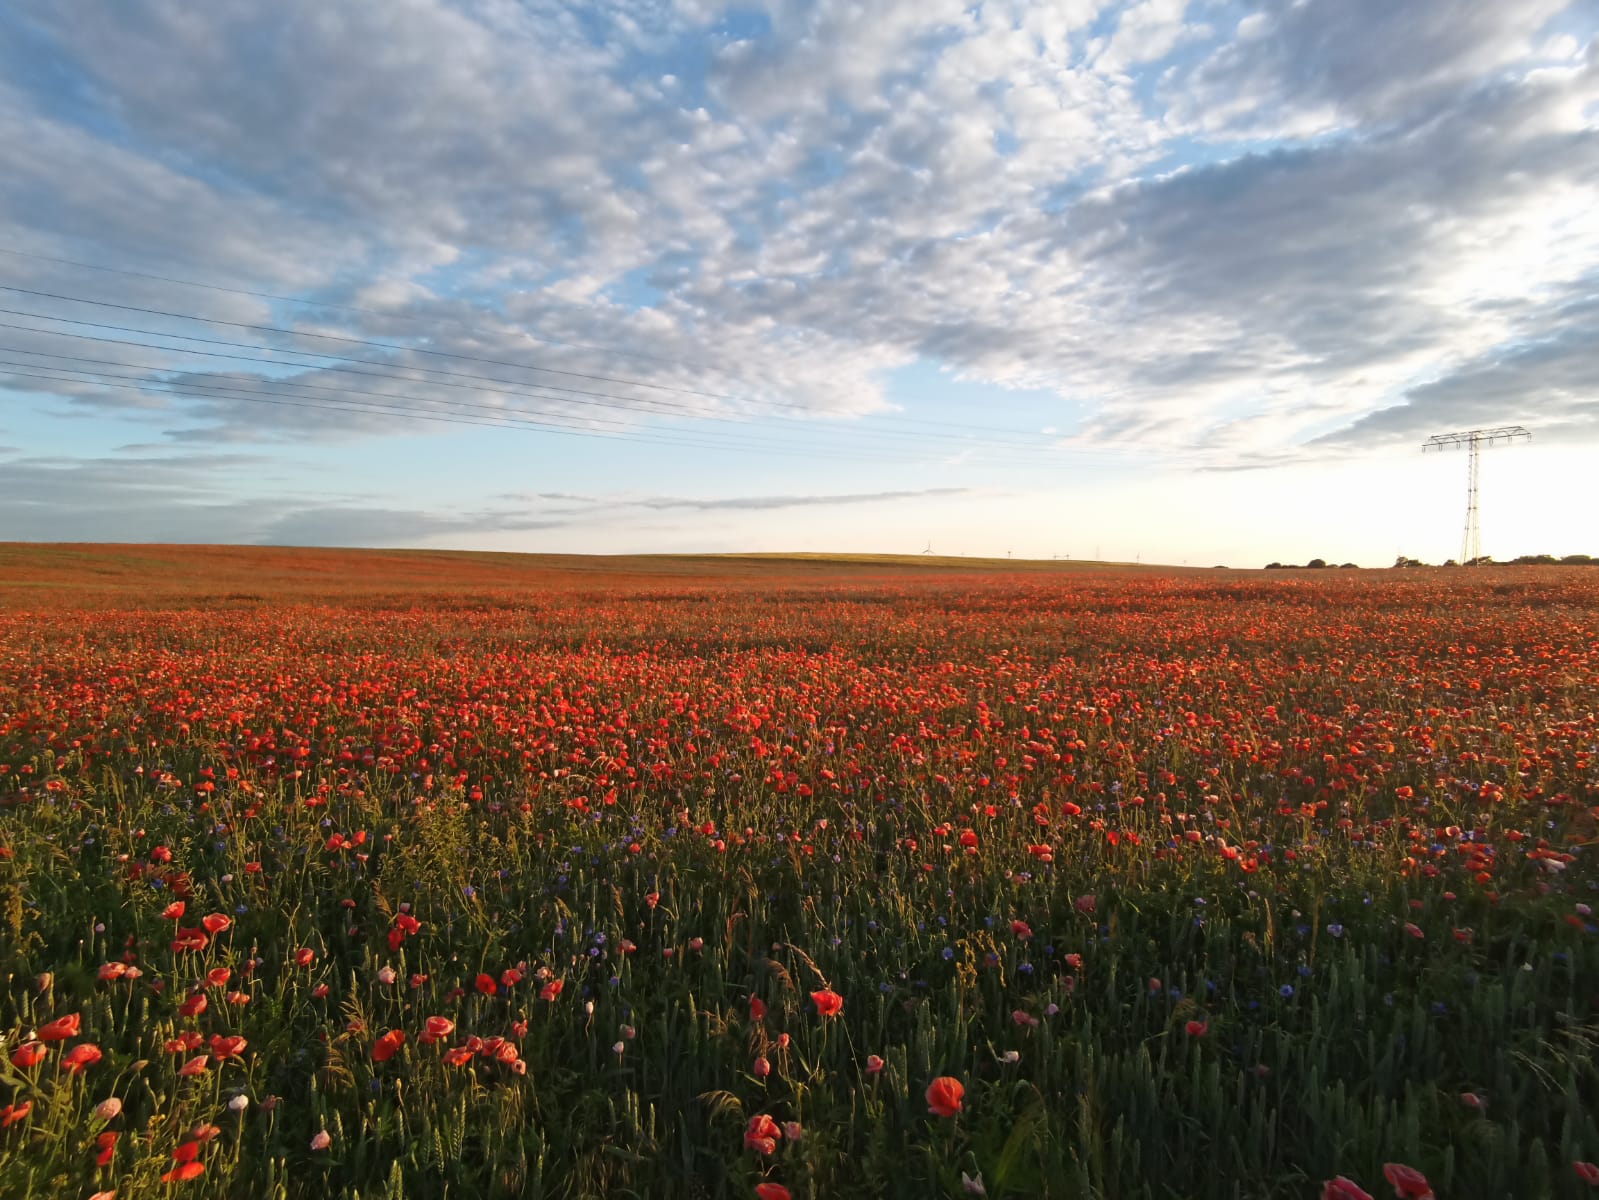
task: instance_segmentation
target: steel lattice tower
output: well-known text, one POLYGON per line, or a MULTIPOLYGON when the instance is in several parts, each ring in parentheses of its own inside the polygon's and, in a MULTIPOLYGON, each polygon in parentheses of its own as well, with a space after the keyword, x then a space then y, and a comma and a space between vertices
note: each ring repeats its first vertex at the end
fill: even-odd
POLYGON ((1530 441, 1530 432, 1518 425, 1433 435, 1421 446, 1424 451, 1466 448, 1468 452, 1468 477, 1467 504, 1460 561, 1461 565, 1471 565, 1481 558, 1479 512, 1480 448, 1502 442, 1530 441))

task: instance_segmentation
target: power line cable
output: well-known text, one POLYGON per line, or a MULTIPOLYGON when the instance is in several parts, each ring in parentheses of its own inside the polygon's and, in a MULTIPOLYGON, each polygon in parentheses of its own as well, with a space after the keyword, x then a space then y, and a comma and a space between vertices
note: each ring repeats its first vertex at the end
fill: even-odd
POLYGON ((405 353, 431 355, 455 360, 510 367, 599 382, 646 388, 717 400, 738 401, 737 396, 639 380, 579 372, 466 354, 403 345, 341 335, 312 332, 174 312, 0 284, 0 291, 182 320, 186 320, 299 338, 311 338, 405 353))
MULTIPOLYGON (((317 401, 286 397, 244 388, 224 388, 205 385, 177 385, 140 381, 121 383, 70 377, 65 369, 55 369, 59 373, 48 375, 8 369, 7 376, 86 385, 111 390, 170 395, 192 399, 225 400, 319 410, 348 415, 362 413, 446 424, 519 429, 573 436, 594 437, 694 449, 750 451, 742 448, 646 435, 620 433, 558 425, 548 421, 496 420, 453 414, 428 413, 406 408, 337 400, 317 401)), ((86 375, 115 380, 129 378, 101 372, 75 371, 75 375, 86 375)), ((33 364, 13 364, 0 360, 6 366, 30 366, 45 370, 54 369, 33 364)), ((785 454, 781 448, 763 449, 763 453, 785 454)))
MULTIPOLYGON (((397 350, 409 353, 440 356, 535 371, 571 375, 589 380, 679 392, 704 398, 756 404, 793 410, 808 415, 814 415, 814 409, 802 404, 776 400, 750 401, 724 393, 702 391, 643 381, 565 371, 506 360, 492 359, 410 346, 242 323, 191 314, 171 313, 166 311, 41 291, 32 291, 11 285, 0 284, 0 289, 41 297, 170 317, 177 319, 278 333, 293 337, 316 337, 397 350)), ((897 423, 926 424, 991 433, 996 431, 990 426, 925 418, 910 418, 884 414, 876 419, 897 423)), ((115 268, 99 268, 65 259, 59 259, 0 248, 0 252, 15 254, 111 272, 183 284, 189 282, 141 272, 125 272, 115 268)), ((192 284, 197 287, 246 296, 319 306, 316 302, 206 284, 192 284)), ((485 333, 489 331, 459 322, 449 322, 474 332, 485 333)), ((1027 437, 1034 436, 1031 430, 999 430, 1027 437)), ((381 316, 389 315, 377 310, 350 308, 355 311, 381 316)), ((665 363, 694 367, 690 363, 660 358, 665 363)), ((404 318, 422 323, 425 318, 404 318)), ((343 308, 352 306, 329 305, 324 307, 343 308)))
MULTIPOLYGON (((451 318, 423 317, 366 307, 224 286, 155 273, 108 266, 0 246, 0 254, 124 276, 144 279, 217 292, 304 306, 433 325, 446 324, 477 333, 490 332, 479 326, 451 318)), ((534 341, 593 353, 616 355, 698 370, 708 370, 736 378, 727 368, 714 364, 667 357, 615 346, 584 343, 554 338, 519 329, 516 334, 534 341)))
MULTIPOLYGON (((464 415, 506 423, 531 418, 543 423, 558 423, 564 428, 586 428, 596 425, 630 433, 637 427, 611 418, 579 416, 562 412, 554 413, 349 388, 331 388, 285 380, 262 379, 245 381, 323 393, 360 396, 435 405, 443 410, 417 414, 432 417, 461 415, 460 409, 478 410, 464 415)), ((219 376, 209 376, 210 382, 155 380, 100 371, 0 360, 0 364, 24 366, 149 384, 170 389, 167 394, 204 399, 216 398, 212 393, 239 392, 260 397, 277 394, 253 389, 219 376)), ((707 431, 694 435, 700 441, 666 433, 677 440, 659 443, 689 447, 763 453, 796 448, 794 443, 707 431)), ((95 365, 126 367, 135 370, 167 370, 153 365, 72 355, 64 355, 0 345, 0 352, 95 365)), ((887 461, 881 454, 862 455, 814 446, 801 448, 827 453, 829 457, 871 462, 894 461, 909 463, 923 461, 923 457, 899 457, 887 461)), ((419 413, 415 409, 399 405, 383 409, 396 415, 419 413)), ((64 380, 68 382, 90 382, 85 380, 64 380)))
MULTIPOLYGON (((59 368, 0 359, 0 366, 35 368, 34 372, 8 369, 5 376, 61 383, 75 383, 109 390, 128 391, 193 399, 261 403, 344 414, 369 414, 448 424, 513 429, 620 440, 682 448, 809 457, 815 451, 790 444, 747 446, 703 442, 668 434, 595 429, 590 425, 558 424, 563 415, 541 416, 537 421, 520 418, 499 419, 449 412, 442 413, 357 401, 292 398, 232 385, 223 386, 153 381, 78 368, 59 368), (37 374, 42 370, 57 372, 53 374, 37 374)), ((882 455, 864 457, 825 451, 830 459, 853 458, 857 461, 883 462, 882 455)), ((1059 464, 1007 461, 1007 465, 1051 467, 1059 464)))
MULTIPOLYGON (((0 313, 59 323, 211 345, 360 364, 395 371, 437 374, 478 383, 425 379, 408 379, 390 374, 316 362, 288 361, 186 347, 159 346, 146 342, 1 322, 0 327, 44 335, 191 355, 359 376, 387 381, 457 388, 494 395, 519 395, 535 399, 566 399, 548 392, 565 393, 590 398, 580 402, 632 412, 643 411, 656 415, 677 415, 699 420, 745 424, 734 415, 700 410, 655 398, 631 397, 543 383, 519 384, 486 377, 312 351, 295 350, 235 341, 110 324, 0 307, 0 313), (507 385, 485 388, 483 382, 507 385)), ((1037 442, 1009 442, 991 438, 980 442, 968 437, 932 432, 904 434, 858 426, 837 430, 837 436, 882 438, 897 441, 907 437, 948 441, 967 449, 982 447, 1013 450, 1039 450, 1037 442)), ((1055 453, 1098 457, 1105 453, 1064 448, 1055 453)), ((828 436, 834 432, 806 422, 808 433, 828 436)))

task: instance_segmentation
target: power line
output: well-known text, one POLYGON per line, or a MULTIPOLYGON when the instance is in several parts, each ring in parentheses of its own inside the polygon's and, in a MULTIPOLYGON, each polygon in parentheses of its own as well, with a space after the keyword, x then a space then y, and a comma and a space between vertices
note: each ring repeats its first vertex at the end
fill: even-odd
MULTIPOLYGON (((635 380, 565 371, 529 364, 409 346, 234 322, 199 315, 176 313, 56 293, 36 291, 0 284, 0 289, 43 297, 193 321, 283 334, 292 337, 312 337, 351 342, 416 354, 440 356, 534 371, 571 375, 592 381, 614 382, 623 385, 672 391, 704 398, 787 409, 809 416, 817 415, 812 407, 788 401, 772 400, 752 401, 732 395, 635 380)), ((124 270, 0 247, 2 253, 139 278, 146 278, 230 294, 361 313, 433 325, 441 322, 353 306, 330 304, 274 294, 189 281, 153 273, 124 270)), ((1012 433, 1029 439, 1037 435, 1029 430, 995 430, 992 426, 927 418, 902 417, 891 414, 877 414, 876 420, 897 424, 926 425, 987 433, 1012 433)), ((729 374, 724 368, 639 353, 638 357, 693 369, 707 369, 729 374)), ((613 352, 604 348, 541 338, 517 329, 517 335, 599 353, 613 352)), ((463 322, 446 320, 442 321, 481 335, 494 332, 463 322)))
MULTIPOLYGON (((467 416, 435 414, 349 401, 314 401, 276 396, 241 388, 218 388, 184 385, 210 394, 196 397, 174 385, 163 385, 146 382, 110 383, 66 377, 64 369, 53 376, 9 369, 6 375, 62 383, 77 383, 112 390, 185 396, 201 399, 220 399, 324 411, 343 414, 362 413, 446 424, 521 429, 567 436, 603 438, 682 448, 717 450, 735 449, 748 454, 748 449, 651 435, 614 433, 522 420, 498 421, 467 416)), ((761 449, 762 453, 799 456, 803 451, 775 447, 761 449)), ((78 371, 78 375, 105 375, 97 372, 78 371)), ((103 376, 114 379, 125 377, 103 376)))
MULTIPOLYGON (((151 344, 147 342, 0 321, 1 328, 54 337, 274 366, 282 366, 396 382, 460 389, 492 395, 516 395, 539 400, 551 399, 651 415, 677 415, 693 419, 744 425, 738 417, 651 398, 627 397, 551 384, 521 384, 480 376, 314 351, 287 350, 276 347, 60 317, 23 310, 0 308, 0 313, 65 324, 212 345, 384 368, 378 372, 325 363, 260 358, 253 355, 151 344), (451 377, 444 379, 406 379, 384 371, 405 371, 451 377), (549 393, 569 393, 586 399, 576 400, 549 393), (453 383, 452 379, 478 381, 453 383), (508 385, 488 387, 484 383, 508 385)), ((1036 445, 990 439, 985 441, 929 431, 904 434, 856 426, 832 431, 805 421, 807 434, 855 439, 865 436, 898 442, 907 437, 953 442, 960 449, 990 449, 1011 452, 1039 449, 1036 445)), ((1062 449, 1053 454, 1102 457, 1102 452, 1062 449)), ((149 365, 150 370, 167 370, 149 365)))
MULTIPOLYGON (((469 402, 339 387, 325 387, 280 378, 248 381, 339 396, 348 395, 438 406, 436 411, 423 411, 403 405, 370 406, 369 402, 331 401, 348 407, 328 411, 366 411, 363 406, 394 416, 419 416, 426 419, 464 418, 456 424, 495 424, 499 426, 586 430, 597 426, 631 438, 641 437, 628 422, 566 413, 550 413, 469 402)), ((162 394, 206 398, 233 398, 233 392, 254 397, 273 397, 276 392, 264 392, 218 376, 209 376, 212 382, 174 381, 88 370, 75 366, 52 366, 41 363, 20 363, 0 357, 0 364, 82 374, 166 389, 162 394)), ((774 438, 746 437, 707 430, 691 437, 651 430, 648 439, 661 445, 687 446, 699 450, 732 450, 757 453, 797 453, 820 448, 796 448, 795 443, 774 438), (703 438, 722 438, 713 443, 703 438)), ((147 364, 2 346, 0 352, 103 366, 125 366, 134 370, 166 370, 147 364)), ((857 454, 820 447, 832 458, 849 458, 862 462, 917 462, 919 458, 884 459, 880 454, 857 454)), ((54 377, 10 371, 23 379, 49 379, 54 377)), ((58 382, 86 382, 100 386, 90 379, 62 379, 58 382)))
MULTIPOLYGON (((624 396, 565 385, 511 380, 311 350, 293 349, 107 323, 0 307, 0 313, 69 325, 243 349, 281 355, 293 355, 378 367, 386 370, 445 376, 444 380, 406 380, 438 386, 456 387, 496 394, 505 393, 541 397, 552 392, 603 400, 624 401, 631 412, 638 406, 654 406, 650 411, 705 420, 741 422, 736 415, 702 409, 663 399, 624 396), (449 379, 470 380, 475 383, 450 383, 449 379), (476 386, 485 383, 505 385, 491 388, 476 386), (527 388, 539 388, 539 392, 518 391, 527 388)), ((328 366, 321 363, 287 362, 180 347, 153 346, 143 342, 42 329, 0 322, 0 328, 11 328, 38 333, 189 354, 384 378, 395 376, 328 366)), ((970 446, 971 438, 929 431, 912 433, 908 436, 943 439, 970 446)), ((896 437, 891 431, 856 428, 852 432, 869 436, 896 437)), ((1007 442, 989 436, 993 444, 1035 449, 1036 442, 1007 442)), ((805 420, 784 414, 767 414, 781 420, 805 420)))
MULTIPOLYGON (((622 421, 560 413, 543 413, 353 389, 322 388, 288 381, 251 381, 330 393, 336 398, 346 394, 440 405, 441 411, 356 400, 285 397, 214 377, 215 383, 157 381, 76 367, 60 367, 0 359, 0 365, 58 372, 50 376, 10 369, 9 376, 170 395, 182 398, 279 403, 340 413, 366 413, 435 422, 609 437, 675 447, 792 456, 825 453, 831 459, 878 463, 886 462, 917 463, 925 458, 856 453, 826 447, 800 446, 791 441, 763 440, 709 432, 690 437, 662 431, 640 431, 622 421), (482 412, 461 413, 462 407, 482 412), (70 378, 67 373, 90 378, 70 378)), ((144 365, 3 347, 2 352, 147 370, 144 365)), ((1042 461, 1007 458, 1007 465, 1049 467, 1059 465, 1042 461)))
MULTIPOLYGON (((490 332, 479 326, 451 318, 422 317, 359 306, 224 286, 155 273, 107 266, 0 246, 0 254, 135 278, 139 278, 217 292, 304 306, 432 325, 447 324, 475 333, 490 332)), ((616 355, 669 365, 716 372, 735 378, 728 369, 714 364, 667 357, 613 346, 584 343, 554 338, 519 329, 516 334, 534 341, 594 353, 616 355)))
POLYGON ((737 401, 737 396, 645 381, 586 373, 497 359, 331 334, 311 332, 174 312, 0 284, 0 290, 24 295, 177 319, 300 338, 310 338, 413 354, 423 354, 464 361, 542 372, 591 381, 614 383, 627 386, 648 388, 711 399, 737 401))
MULTIPOLYGON (((351 305, 346 305, 200 282, 157 273, 137 271, 18 250, 0 246, 0 254, 72 266, 105 273, 152 280, 217 292, 316 308, 350 312, 392 320, 397 319, 429 326, 445 324, 481 335, 498 335, 509 331, 493 330, 450 318, 428 318, 351 305)), ((618 348, 552 339, 518 328, 510 333, 539 342, 602 354, 615 354, 663 364, 717 372, 731 378, 738 378, 726 368, 712 364, 660 356, 618 348)), ((891 414, 879 414, 876 419, 894 423, 923 424, 989 433, 997 432, 990 426, 928 418, 897 417, 891 414)), ((791 408, 804 413, 814 413, 808 406, 780 401, 759 401, 760 404, 791 408)), ((411 353, 444 353, 413 347, 406 347, 411 353)), ((715 393, 695 393, 718 399, 736 399, 715 393)), ((1031 431, 1002 431, 1029 437, 1034 436, 1031 431)), ((210 321, 206 317, 186 316, 179 319, 210 321)), ((536 370, 541 368, 512 363, 506 364, 536 370)), ((91 304, 100 302, 79 300, 91 304)))
MULTIPOLYGON (((401 395, 350 388, 332 388, 286 380, 263 379, 234 382, 220 376, 209 376, 210 382, 155 380, 136 375, 120 375, 74 367, 59 367, 0 359, 0 365, 24 366, 129 381, 169 389, 168 394, 204 399, 214 393, 239 392, 250 395, 269 396, 277 394, 248 388, 246 382, 340 395, 354 395, 439 406, 443 412, 425 412, 399 405, 384 409, 397 415, 417 413, 431 417, 457 415, 462 409, 477 410, 486 415, 478 420, 504 419, 497 423, 513 423, 525 417, 570 428, 597 426, 628 430, 636 428, 626 422, 604 417, 582 417, 567 413, 508 408, 493 405, 401 395)), ((0 345, 0 352, 47 358, 73 363, 125 367, 135 370, 165 370, 153 365, 37 351, 0 345)), ((704 448, 764 450, 775 448, 776 444, 748 440, 710 443, 686 440, 676 444, 704 448)), ((704 437, 734 438, 712 431, 697 436, 704 437)), ((474 418, 475 412, 462 414, 474 418)))
POLYGON ((1481 555, 1479 515, 1480 449, 1502 442, 1530 441, 1530 432, 1520 425, 1454 432, 1430 436, 1422 445, 1423 452, 1464 447, 1468 452, 1467 506, 1463 530, 1462 550, 1460 562, 1462 566, 1478 565, 1481 555))

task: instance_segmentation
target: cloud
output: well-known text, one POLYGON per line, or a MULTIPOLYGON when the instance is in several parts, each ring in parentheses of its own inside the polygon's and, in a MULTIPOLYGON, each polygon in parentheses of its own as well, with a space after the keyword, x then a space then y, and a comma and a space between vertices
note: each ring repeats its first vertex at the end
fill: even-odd
MULTIPOLYGON (((1574 392, 1588 376, 1582 325, 1550 300, 1599 266, 1596 24, 1588 5, 1557 0, 1463 6, 1448 0, 1310 0, 1023 3, 908 0, 582 6, 551 0, 284 0, 267 23, 249 0, 127 0, 84 22, 47 0, 18 0, 0 20, 0 222, 27 233, 21 248, 71 257, 91 238, 119 265, 178 262, 206 280, 360 306, 322 309, 0 256, 0 283, 211 317, 211 323, 127 315, 67 301, 0 303, 41 314, 0 333, 0 356, 63 378, 51 384, 0 363, 0 384, 56 393, 65 412, 127 416, 179 446, 238 446, 334 438, 354 444, 437 428, 372 409, 397 406, 548 423, 592 433, 663 437, 687 419, 726 418, 729 440, 775 412, 844 421, 891 408, 890 372, 923 358, 945 364, 958 379, 1059 393, 1064 445, 1201 452, 1218 462, 1361 447, 1422 422, 1457 423, 1516 406, 1577 439, 1595 435, 1574 392), (167 348, 138 350, 58 337, 65 316, 244 343, 233 347, 141 338, 167 348), (114 360, 73 365, 43 352, 114 360), (318 341, 313 332, 386 344, 318 341)), ((435 528, 396 507, 386 516, 324 514, 331 524, 455 532, 512 515, 461 513, 435 528)))
POLYGON ((1333 446, 1425 437, 1467 428, 1525 424, 1540 441, 1599 441, 1599 300, 1569 309, 1544 337, 1498 348, 1461 363, 1437 378, 1411 388, 1405 393, 1404 402, 1363 416, 1347 428, 1325 436, 1321 441, 1333 446))
POLYGON ((1570 7, 1569 0, 1520 0, 1513 4, 1459 4, 1451 0, 1339 0, 1332 2, 1265 0, 1240 23, 1239 37, 1222 45, 1183 83, 1194 100, 1190 111, 1199 124, 1257 131, 1285 126, 1303 132, 1308 126, 1402 122, 1452 106, 1461 91, 1491 78, 1501 69, 1533 56, 1540 33, 1551 19, 1570 7))
POLYGON ((654 497, 625 503, 632 506, 655 510, 686 509, 701 511, 718 511, 723 510, 754 511, 819 506, 834 506, 941 497, 970 494, 972 489, 961 487, 940 487, 924 489, 845 494, 760 496, 701 499, 673 497, 654 497))
MULTIPOLYGON (((229 480, 242 476, 261 477, 271 458, 234 453, 156 454, 143 452, 96 457, 10 456, 0 477, 0 513, 10 538, 31 541, 79 541, 213 543, 337 546, 419 546, 449 544, 474 536, 631 525, 637 512, 730 513, 845 506, 938 498, 966 494, 970 489, 949 487, 842 494, 725 496, 721 497, 594 495, 559 493, 501 496, 482 503, 430 508, 398 506, 366 496, 311 496, 271 477, 247 500, 230 495, 229 480)), ((16 453, 0 446, 0 457, 16 453)))

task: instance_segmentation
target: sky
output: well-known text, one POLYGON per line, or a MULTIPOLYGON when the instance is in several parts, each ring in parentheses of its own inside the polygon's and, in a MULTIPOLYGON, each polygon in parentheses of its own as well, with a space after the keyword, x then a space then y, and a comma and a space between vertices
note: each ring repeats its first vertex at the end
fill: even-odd
POLYGON ((915 552, 1249 566, 1319 557, 1371 566, 1460 554, 1468 456, 1421 451, 1432 434, 1521 424, 1532 438, 1483 451, 1480 513, 1485 554, 1599 553, 1592 476, 1599 461, 1599 0, 1056 0, 1052 3, 802 0, 339 0, 11 0, 0 8, 0 540, 220 542, 610 553, 769 551, 915 552))

